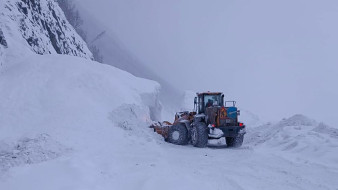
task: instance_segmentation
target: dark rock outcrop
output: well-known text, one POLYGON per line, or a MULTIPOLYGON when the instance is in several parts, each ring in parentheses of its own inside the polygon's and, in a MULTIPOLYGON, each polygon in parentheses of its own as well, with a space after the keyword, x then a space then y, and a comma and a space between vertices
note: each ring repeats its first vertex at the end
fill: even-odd
MULTIPOLYGON (((12 30, 18 30, 22 38, 27 42, 29 49, 38 54, 55 54, 53 53, 70 55, 82 57, 89 59, 93 59, 93 56, 83 39, 78 35, 74 28, 70 25, 65 16, 58 3, 53 0, 13 0, 9 1, 3 1, 0 6, 0 9, 2 13, 0 20, 2 31, 0 34, 0 42, 3 46, 11 48, 11 38, 19 38, 19 36, 13 36, 18 33, 12 30), (13 34, 8 38, 4 40, 4 34, 13 34)), ((12 47, 14 52, 16 47, 12 47)), ((17 39, 12 40, 17 42, 17 39)))

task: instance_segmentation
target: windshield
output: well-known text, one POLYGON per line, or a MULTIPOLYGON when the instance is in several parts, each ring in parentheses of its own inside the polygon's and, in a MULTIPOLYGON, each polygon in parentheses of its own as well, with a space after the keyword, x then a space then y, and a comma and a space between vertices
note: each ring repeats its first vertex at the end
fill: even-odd
POLYGON ((205 95, 204 98, 204 102, 205 108, 212 106, 222 106, 221 100, 221 96, 219 95, 205 95))

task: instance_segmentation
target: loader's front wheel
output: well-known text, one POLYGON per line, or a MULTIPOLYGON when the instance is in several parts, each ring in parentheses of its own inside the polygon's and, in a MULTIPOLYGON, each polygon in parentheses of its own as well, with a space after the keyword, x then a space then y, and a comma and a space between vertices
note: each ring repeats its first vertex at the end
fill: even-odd
POLYGON ((207 146, 208 140, 208 129, 205 123, 199 122, 197 123, 195 123, 191 131, 191 141, 193 146, 202 148, 207 146))
POLYGON ((169 128, 168 141, 171 143, 179 145, 184 145, 188 143, 188 132, 186 128, 183 124, 177 124, 179 125, 174 125, 169 128))

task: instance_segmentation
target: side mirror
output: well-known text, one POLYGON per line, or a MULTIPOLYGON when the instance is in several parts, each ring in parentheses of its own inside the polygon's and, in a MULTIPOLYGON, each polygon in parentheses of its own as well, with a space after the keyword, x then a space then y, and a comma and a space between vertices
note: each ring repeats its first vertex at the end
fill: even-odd
POLYGON ((197 97, 195 97, 194 100, 194 104, 197 104, 197 97))

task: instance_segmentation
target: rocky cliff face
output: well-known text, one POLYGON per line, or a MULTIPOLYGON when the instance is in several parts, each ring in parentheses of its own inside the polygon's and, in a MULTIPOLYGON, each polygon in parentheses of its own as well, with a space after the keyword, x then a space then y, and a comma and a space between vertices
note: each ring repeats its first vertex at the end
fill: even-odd
POLYGON ((2 31, 0 27, 0 66, 2 66, 3 62, 4 52, 4 48, 7 48, 7 43, 5 39, 2 31))
POLYGON ((63 54, 81 57, 89 59, 93 59, 93 56, 83 39, 79 36, 67 20, 62 10, 54 0, 0 0, 0 47, 0 51, 3 55, 6 48, 10 49, 13 51, 22 51, 22 49, 27 49, 38 54, 63 54))

